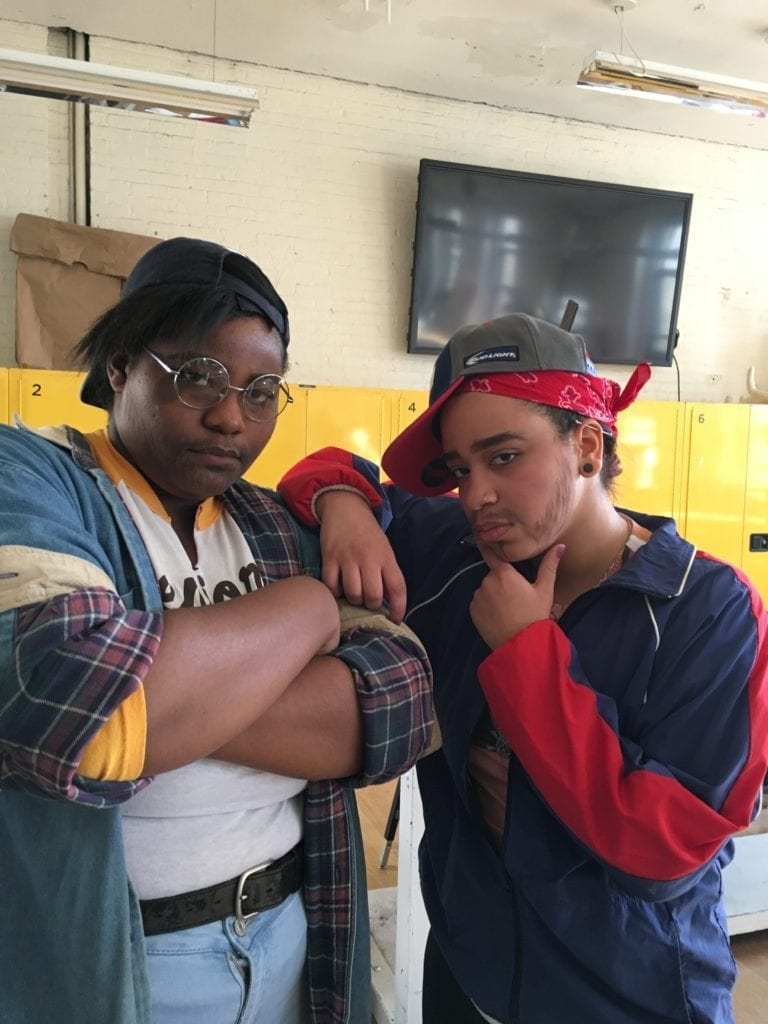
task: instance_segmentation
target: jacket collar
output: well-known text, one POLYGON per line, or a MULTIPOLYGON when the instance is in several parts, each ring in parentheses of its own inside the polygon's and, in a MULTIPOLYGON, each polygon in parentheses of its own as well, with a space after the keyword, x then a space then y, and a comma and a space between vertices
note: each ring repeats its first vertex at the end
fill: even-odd
POLYGON ((672 598, 680 595, 686 585, 696 554, 696 546, 679 536, 674 520, 668 518, 643 515, 632 512, 631 516, 641 525, 650 530, 652 534, 648 541, 603 585, 629 588, 660 598, 672 598))
POLYGON ((64 425, 56 426, 46 426, 37 428, 29 427, 16 415, 13 424, 17 429, 34 435, 50 442, 71 454, 75 463, 85 470, 92 470, 98 467, 85 436, 79 431, 73 427, 64 425))

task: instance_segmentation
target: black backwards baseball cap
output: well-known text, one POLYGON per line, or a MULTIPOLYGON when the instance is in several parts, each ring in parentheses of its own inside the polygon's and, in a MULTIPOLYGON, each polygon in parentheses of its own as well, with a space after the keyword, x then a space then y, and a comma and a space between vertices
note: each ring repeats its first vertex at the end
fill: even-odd
MULTIPOLYGON (((267 277, 259 267, 243 254, 209 241, 183 237, 176 237, 161 242, 146 252, 138 261, 124 283, 121 294, 121 300, 144 289, 167 285, 195 285, 212 289, 224 289, 234 294, 237 306, 244 314, 255 313, 263 317, 278 333, 286 348, 290 339, 287 307, 267 277)), ((81 389, 80 397, 83 402, 101 407, 95 380, 96 369, 92 368, 86 376, 81 389)))
MULTIPOLYGON (((454 333, 436 360, 430 392, 430 406, 388 446, 382 458, 382 466, 392 481, 417 496, 434 496, 446 493, 456 487, 456 480, 445 471, 438 428, 441 409, 468 377, 495 374, 520 374, 530 371, 556 370, 595 376, 595 370, 582 337, 526 314, 514 313, 484 323, 464 326, 454 333)), ((533 392, 529 400, 537 401, 533 392)))

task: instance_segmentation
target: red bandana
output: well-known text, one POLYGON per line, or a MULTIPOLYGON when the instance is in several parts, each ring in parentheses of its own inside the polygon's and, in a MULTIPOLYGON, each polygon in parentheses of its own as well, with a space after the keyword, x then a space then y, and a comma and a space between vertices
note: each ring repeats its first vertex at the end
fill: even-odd
POLYGON ((637 366, 623 390, 612 380, 580 373, 556 370, 541 370, 466 377, 455 393, 475 392, 496 394, 568 410, 596 420, 610 429, 615 435, 617 414, 631 404, 650 377, 651 373, 648 363, 642 363, 637 366))

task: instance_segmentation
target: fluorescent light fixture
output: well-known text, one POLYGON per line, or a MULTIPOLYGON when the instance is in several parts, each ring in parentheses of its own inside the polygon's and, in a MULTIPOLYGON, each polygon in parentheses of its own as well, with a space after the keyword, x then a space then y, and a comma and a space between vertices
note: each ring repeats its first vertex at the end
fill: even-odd
POLYGON ((147 72, 78 60, 12 50, 0 49, 0 92, 74 101, 114 108, 189 118, 200 121, 247 127, 253 110, 259 107, 255 91, 249 88, 178 76, 147 72))
POLYGON ((720 111, 744 114, 763 118, 768 117, 768 84, 724 76, 641 60, 636 58, 598 51, 584 68, 577 81, 578 86, 686 105, 698 106, 720 111))

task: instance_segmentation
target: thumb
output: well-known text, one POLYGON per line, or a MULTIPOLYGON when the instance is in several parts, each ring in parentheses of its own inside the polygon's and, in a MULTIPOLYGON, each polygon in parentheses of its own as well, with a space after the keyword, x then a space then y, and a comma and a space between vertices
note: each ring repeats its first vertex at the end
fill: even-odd
POLYGON ((555 582, 560 560, 565 552, 565 544, 556 544, 546 552, 540 563, 535 584, 536 589, 546 593, 551 597, 554 592, 555 582))

